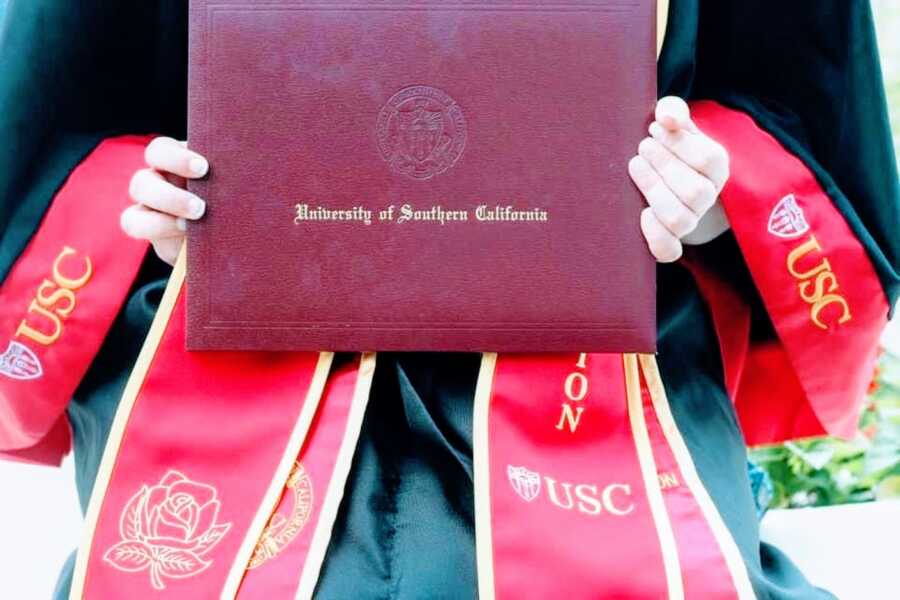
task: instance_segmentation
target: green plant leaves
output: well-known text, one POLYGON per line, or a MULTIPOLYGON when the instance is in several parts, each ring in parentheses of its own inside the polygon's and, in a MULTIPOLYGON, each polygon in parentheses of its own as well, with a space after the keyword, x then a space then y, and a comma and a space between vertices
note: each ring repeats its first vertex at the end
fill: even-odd
POLYGON ((772 480, 774 491, 771 508, 782 508, 829 505, 871 501, 877 499, 900 498, 900 357, 885 351, 879 362, 878 372, 870 392, 869 401, 860 420, 860 434, 850 442, 829 438, 812 439, 752 449, 749 458, 766 471, 772 480))

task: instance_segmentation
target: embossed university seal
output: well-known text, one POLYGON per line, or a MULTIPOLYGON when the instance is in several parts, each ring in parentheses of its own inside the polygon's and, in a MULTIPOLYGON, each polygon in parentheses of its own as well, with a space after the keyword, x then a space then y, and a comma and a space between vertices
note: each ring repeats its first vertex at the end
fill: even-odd
POLYGON ((467 139, 466 121, 458 104, 444 92, 431 86, 411 86, 401 90, 391 97, 379 114, 376 130, 376 140, 381 154, 393 171, 418 180, 426 180, 446 171, 458 161, 464 150, 467 139))
POLYGON ((285 487, 286 494, 276 512, 272 516, 255 548, 247 569, 253 569, 257 568, 276 556, 289 545, 303 529, 307 523, 312 512, 313 504, 313 494, 312 483, 308 474, 302 464, 298 462, 294 465, 285 487))

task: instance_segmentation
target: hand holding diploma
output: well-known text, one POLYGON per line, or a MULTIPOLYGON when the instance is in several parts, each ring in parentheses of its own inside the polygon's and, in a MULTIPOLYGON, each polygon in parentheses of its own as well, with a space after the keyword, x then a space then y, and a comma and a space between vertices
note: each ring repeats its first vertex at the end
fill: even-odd
POLYGON ((689 106, 680 97, 665 97, 658 102, 654 121, 649 128, 649 136, 640 143, 637 154, 629 164, 629 174, 649 204, 641 216, 641 225, 644 236, 654 257, 661 262, 674 262, 682 256, 682 244, 697 245, 708 242, 728 230, 729 224, 717 197, 729 179, 729 156, 723 147, 700 131, 691 119, 689 106))
MULTIPOLYGON (((659 262, 673 262, 682 256, 682 244, 696 245, 708 242, 730 228, 717 197, 729 178, 729 158, 723 147, 700 131, 691 119, 688 105, 680 98, 668 97, 658 101, 654 121, 649 128, 649 136, 640 143, 637 155, 629 162, 629 174, 649 205, 640 216, 642 232, 653 255, 659 262)), ((131 181, 130 194, 135 204, 122 213, 121 226, 129 236, 150 241, 161 259, 173 265, 184 240, 186 220, 201 218, 206 208, 205 201, 183 189, 185 179, 205 177, 210 167, 206 158, 188 149, 185 142, 163 137, 154 140, 146 150, 147 168, 137 171, 131 181)))
POLYGON ((145 154, 147 167, 136 172, 130 181, 129 195, 135 203, 122 213, 120 222, 123 230, 132 237, 150 241, 159 257, 168 264, 174 264, 184 241, 187 219, 195 220, 202 217, 206 209, 206 202, 184 189, 186 179, 202 178, 208 173, 209 165, 205 158, 187 149, 186 144, 167 137, 160 137, 153 140, 147 147, 145 154))

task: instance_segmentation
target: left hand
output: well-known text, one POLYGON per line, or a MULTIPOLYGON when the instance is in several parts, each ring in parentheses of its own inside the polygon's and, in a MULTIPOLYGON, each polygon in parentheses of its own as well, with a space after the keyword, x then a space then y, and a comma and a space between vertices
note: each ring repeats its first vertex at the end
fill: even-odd
POLYGON ((629 174, 649 205, 641 214, 641 228, 653 256, 660 262, 675 262, 683 253, 683 244, 696 245, 708 242, 728 230, 730 226, 718 198, 729 177, 729 156, 722 146, 704 134, 692 121, 689 108, 685 101, 676 97, 666 97, 658 101, 654 121, 649 128, 650 135, 639 144, 638 153, 629 163, 629 174))

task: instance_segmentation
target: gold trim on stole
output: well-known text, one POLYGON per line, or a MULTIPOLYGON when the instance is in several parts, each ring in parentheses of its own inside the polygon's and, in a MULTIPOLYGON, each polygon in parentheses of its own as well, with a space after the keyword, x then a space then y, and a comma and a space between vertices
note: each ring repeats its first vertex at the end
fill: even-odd
POLYGON ((670 408, 655 357, 650 355, 641 355, 640 363, 658 420, 687 487, 693 495, 710 528, 724 558, 740 600, 755 600, 756 597, 746 569, 746 565, 735 542, 698 474, 687 446, 677 426, 670 408))
POLYGON ((312 424, 327 381, 334 355, 332 352, 320 352, 318 359, 301 411, 284 451, 282 458, 273 476, 269 486, 249 527, 239 550, 236 555, 220 595, 221 600, 231 600, 236 597, 242 580, 256 547, 271 516, 277 507, 288 479, 312 424))
POLYGON ((489 457, 489 408, 497 357, 497 353, 484 353, 482 360, 477 381, 473 411, 473 455, 476 543, 478 594, 479 600, 493 600, 495 596, 491 518, 489 457))
POLYGON ((658 534, 669 595, 669 600, 683 600, 685 596, 679 557, 674 533, 662 493, 656 465, 645 419, 641 392, 637 357, 633 354, 623 354, 628 413, 639 462, 647 494, 649 508, 658 534))
POLYGON ((85 518, 85 526, 81 543, 77 555, 69 596, 70 600, 79 600, 83 597, 86 574, 97 524, 124 433, 137 397, 142 386, 174 308, 185 278, 186 254, 184 246, 175 265, 146 339, 125 387, 122 398, 116 412, 95 481, 85 518))
POLYGON ((666 35, 669 15, 669 0, 657 0, 657 59, 660 56, 664 43, 666 35))
POLYGON ((344 436, 320 512, 300 578, 296 599, 301 600, 312 599, 331 537, 339 507, 344 495, 347 480, 356 450, 370 394, 376 363, 376 353, 364 353, 361 358, 358 375, 344 436))

